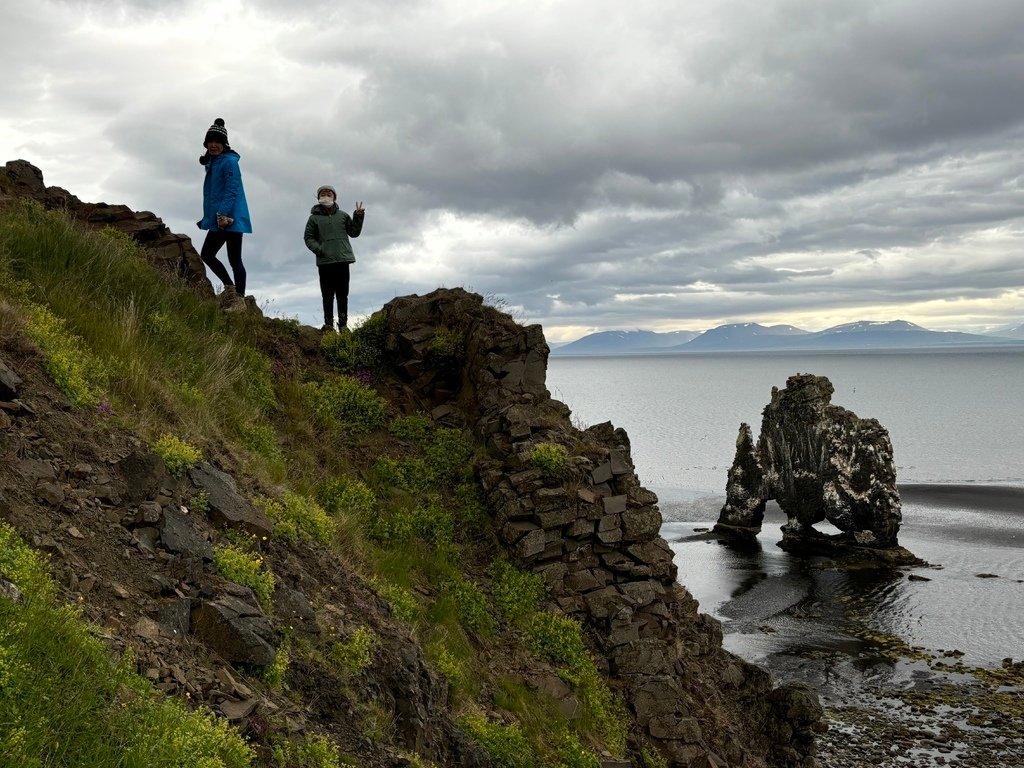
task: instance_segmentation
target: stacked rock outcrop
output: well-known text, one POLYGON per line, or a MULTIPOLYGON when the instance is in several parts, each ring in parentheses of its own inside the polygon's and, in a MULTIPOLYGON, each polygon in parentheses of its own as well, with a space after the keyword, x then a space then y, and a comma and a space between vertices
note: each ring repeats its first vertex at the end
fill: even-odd
POLYGON ((677 582, 672 550, 658 534, 662 520, 655 494, 641 486, 633 467, 627 435, 607 422, 582 431, 572 427, 568 407, 550 397, 545 385, 548 350, 540 326, 523 327, 482 302, 481 297, 456 289, 394 300, 385 307, 389 364, 406 379, 409 404, 432 410, 436 418, 468 426, 487 453, 476 466, 500 538, 517 561, 546 579, 553 605, 582 622, 619 695, 628 703, 634 723, 633 747, 652 742, 673 766, 814 766, 813 731, 822 713, 815 694, 803 686, 773 687, 768 673, 722 650, 720 623, 698 612, 696 600, 677 582), (553 445, 563 447, 567 466, 560 472, 533 465, 537 447, 553 445), (436 360, 441 338, 448 347, 453 336, 461 340, 462 359, 436 360))
POLYGON ((0 198, 25 198, 37 201, 49 209, 65 209, 74 217, 88 226, 100 229, 108 226, 132 237, 144 250, 151 263, 163 272, 176 275, 187 281, 203 296, 212 297, 214 292, 200 257, 187 236, 171 232, 161 219, 150 211, 136 212, 125 205, 112 205, 104 203, 85 203, 65 189, 45 185, 41 170, 25 160, 13 160, 0 169, 0 198))
POLYGON ((794 551, 830 551, 856 553, 893 562, 914 562, 916 558, 898 545, 897 536, 901 521, 901 507, 891 444, 887 430, 875 419, 864 419, 830 402, 834 389, 827 377, 801 374, 790 377, 784 389, 772 388, 771 402, 764 409, 760 435, 755 447, 749 425, 741 423, 735 459, 728 476, 726 501, 714 531, 732 537, 749 538, 760 532, 767 500, 775 500, 788 517, 780 546, 794 551), (843 532, 832 537, 818 532, 812 526, 826 520, 843 532))

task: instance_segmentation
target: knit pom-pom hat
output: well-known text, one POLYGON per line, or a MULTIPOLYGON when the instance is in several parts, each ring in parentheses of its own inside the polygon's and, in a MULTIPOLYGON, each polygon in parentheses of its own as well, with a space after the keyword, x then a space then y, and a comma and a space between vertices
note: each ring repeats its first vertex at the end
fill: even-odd
POLYGON ((228 135, 225 127, 225 123, 224 119, 219 117, 215 119, 214 124, 210 126, 205 136, 203 144, 205 148, 210 141, 214 141, 223 145, 226 147, 229 146, 228 135))

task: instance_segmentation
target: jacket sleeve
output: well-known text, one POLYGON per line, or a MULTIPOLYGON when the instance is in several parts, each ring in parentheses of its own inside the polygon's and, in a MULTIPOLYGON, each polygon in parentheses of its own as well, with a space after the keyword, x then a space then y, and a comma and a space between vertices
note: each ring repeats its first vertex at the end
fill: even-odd
POLYGON ((229 157, 227 162, 221 163, 222 185, 222 195, 217 205, 217 211, 232 218, 236 218, 235 211, 236 200, 241 192, 241 184, 240 171, 236 158, 229 157))
POLYGON ((307 248, 315 254, 317 254, 320 246, 318 227, 312 214, 308 220, 304 232, 304 241, 307 248))
POLYGON ((348 218, 346 222, 346 231, 349 236, 354 238, 360 235, 364 219, 364 215, 360 213, 348 218))

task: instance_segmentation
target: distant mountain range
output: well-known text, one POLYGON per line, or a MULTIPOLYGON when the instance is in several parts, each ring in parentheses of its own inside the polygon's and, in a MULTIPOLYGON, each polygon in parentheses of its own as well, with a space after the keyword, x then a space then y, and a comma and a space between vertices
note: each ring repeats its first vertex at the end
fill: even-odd
POLYGON ((986 335, 996 336, 1005 338, 1024 339, 1024 323, 995 331, 994 331, 986 335))
POLYGON ((591 334, 552 349, 551 354, 556 356, 642 354, 678 354, 714 351, 777 351, 932 348, 1003 347, 1024 348, 1024 324, 989 334, 932 331, 910 322, 895 320, 886 322, 861 321, 839 325, 819 332, 809 332, 790 325, 765 326, 755 323, 727 324, 703 332, 681 331, 662 333, 647 331, 610 331, 591 334))
POLYGON ((562 354, 563 350, 572 349, 568 354, 590 355, 611 354, 623 354, 635 352, 648 353, 670 347, 679 346, 696 338, 701 333, 694 331, 677 331, 662 333, 640 330, 633 331, 611 331, 594 333, 583 337, 573 342, 555 347, 562 354))

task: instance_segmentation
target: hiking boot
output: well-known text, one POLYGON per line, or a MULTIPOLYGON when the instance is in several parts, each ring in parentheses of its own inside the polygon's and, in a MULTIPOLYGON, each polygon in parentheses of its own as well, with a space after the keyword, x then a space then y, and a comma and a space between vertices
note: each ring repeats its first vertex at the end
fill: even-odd
POLYGON ((223 308, 223 311, 227 313, 232 313, 245 312, 247 309, 247 305, 245 299, 236 295, 234 299, 229 304, 223 308))
POLYGON ((321 333, 332 333, 337 332, 335 328, 332 322, 324 324, 321 329, 321 333))
POLYGON ((222 310, 226 311, 239 299, 235 286, 231 285, 226 285, 218 298, 219 303, 222 310))

